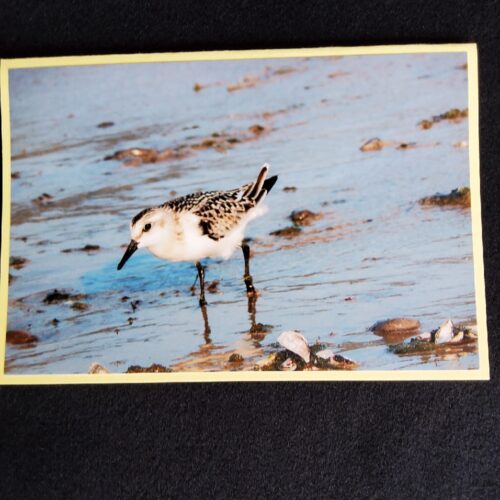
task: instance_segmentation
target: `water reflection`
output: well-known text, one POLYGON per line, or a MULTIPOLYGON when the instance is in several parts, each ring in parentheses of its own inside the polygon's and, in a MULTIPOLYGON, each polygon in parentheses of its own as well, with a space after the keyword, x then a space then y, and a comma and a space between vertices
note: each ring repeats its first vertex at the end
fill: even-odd
POLYGON ((212 343, 212 341, 210 337, 211 331, 211 329, 209 323, 207 311, 207 305, 205 304, 200 306, 201 311, 204 325, 204 330, 203 335, 205 342, 207 345, 212 343))

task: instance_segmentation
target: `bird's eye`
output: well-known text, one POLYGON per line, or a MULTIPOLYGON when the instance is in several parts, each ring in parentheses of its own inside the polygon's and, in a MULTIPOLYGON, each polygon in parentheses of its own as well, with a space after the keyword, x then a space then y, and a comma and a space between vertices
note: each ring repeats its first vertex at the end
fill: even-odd
POLYGON ((145 225, 143 229, 144 232, 148 232, 151 228, 151 224, 149 223, 145 224, 145 225))

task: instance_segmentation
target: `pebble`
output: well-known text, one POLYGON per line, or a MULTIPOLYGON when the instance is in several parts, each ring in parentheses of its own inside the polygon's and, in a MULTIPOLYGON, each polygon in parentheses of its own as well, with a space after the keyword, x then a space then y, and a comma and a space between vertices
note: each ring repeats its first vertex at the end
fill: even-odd
POLYGON ((265 129, 266 128, 261 125, 257 124, 253 124, 255 125, 250 126, 248 130, 253 133, 257 135, 262 133, 265 129))
POLYGON ((381 139, 377 138, 372 138, 364 143, 359 149, 363 152, 378 151, 384 148, 384 143, 381 139))
POLYGON ((378 322, 371 327, 371 329, 375 334, 384 336, 385 335, 407 335, 413 333, 420 328, 420 322, 417 320, 409 318, 395 318, 387 320, 378 322))
POLYGON ((110 121, 105 121, 100 123, 96 126, 99 128, 108 128, 114 126, 114 122, 110 121))
POLYGON ((40 339, 36 336, 31 334, 25 331, 19 330, 8 330, 6 337, 6 342, 12 345, 20 345, 33 344, 40 339))

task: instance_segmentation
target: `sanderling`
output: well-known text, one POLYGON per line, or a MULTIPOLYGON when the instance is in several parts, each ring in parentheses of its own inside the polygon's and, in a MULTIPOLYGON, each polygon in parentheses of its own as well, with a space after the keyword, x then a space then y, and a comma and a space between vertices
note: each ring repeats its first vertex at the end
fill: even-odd
POLYGON ((200 281, 200 305, 206 305, 204 291, 204 269, 199 260, 205 258, 216 257, 229 258, 237 247, 242 248, 244 259, 244 280, 249 297, 256 294, 249 268, 250 247, 243 240, 247 223, 265 212, 262 202, 277 180, 277 175, 266 179, 269 168, 268 164, 264 164, 256 180, 235 189, 224 191, 199 192, 174 199, 156 207, 144 209, 133 218, 130 225, 131 240, 129 245, 117 267, 119 271, 138 248, 146 248, 157 257, 175 262, 190 261, 195 263, 200 281))

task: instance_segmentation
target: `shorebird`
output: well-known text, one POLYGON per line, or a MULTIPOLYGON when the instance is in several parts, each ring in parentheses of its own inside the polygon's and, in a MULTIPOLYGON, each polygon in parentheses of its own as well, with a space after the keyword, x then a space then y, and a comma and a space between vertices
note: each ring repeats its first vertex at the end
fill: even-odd
POLYGON ((206 258, 221 257, 225 259, 229 258, 237 248, 241 248, 244 256, 244 280, 248 296, 257 295, 249 268, 250 250, 249 245, 243 241, 246 227, 249 221, 260 216, 265 212, 263 201, 277 180, 277 176, 266 178, 270 165, 264 164, 255 180, 238 188, 224 191, 199 192, 174 199, 158 206, 144 209, 133 218, 130 224, 131 241, 116 269, 121 270, 133 253, 140 248, 146 248, 158 258, 175 262, 188 261, 195 263, 200 283, 200 293, 199 302, 201 306, 206 305, 204 290, 205 272, 200 260, 206 258))

